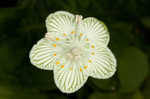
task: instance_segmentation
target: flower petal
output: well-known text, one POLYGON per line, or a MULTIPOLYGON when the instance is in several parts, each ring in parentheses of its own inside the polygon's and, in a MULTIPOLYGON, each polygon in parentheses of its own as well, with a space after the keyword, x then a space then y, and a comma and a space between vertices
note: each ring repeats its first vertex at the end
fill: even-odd
POLYGON ((85 73, 81 71, 75 64, 69 63, 68 63, 66 59, 66 62, 65 62, 61 60, 61 62, 60 60, 60 65, 54 67, 54 77, 56 85, 63 93, 72 93, 80 89, 84 84, 87 81, 88 77, 88 76, 84 74, 85 73), (67 64, 63 65, 61 63, 65 63, 67 64))
POLYGON ((65 15, 73 17, 74 15, 69 12, 65 11, 57 11, 54 13, 52 14, 58 15, 63 14, 61 15, 65 15))
POLYGON ((68 12, 63 11, 59 11, 54 13, 49 15, 46 20, 46 24, 47 30, 48 32, 59 33, 66 33, 64 34, 71 33, 75 28, 75 21, 74 23, 75 19, 75 16, 72 14, 68 12))
POLYGON ((116 59, 110 50, 106 47, 100 47, 98 48, 99 47, 95 48, 95 55, 92 55, 90 58, 92 62, 90 63, 89 63, 92 68, 93 66, 92 70, 93 72, 91 74, 92 77, 100 79, 104 79, 109 78, 115 73, 116 69, 116 59))
POLYGON ((34 45, 30 52, 30 53, 29 57, 32 64, 41 69, 50 70, 52 70, 57 57, 59 56, 57 55, 56 54, 59 48, 54 48, 52 44, 52 42, 51 42, 45 38, 44 38, 39 41, 38 42, 38 43, 34 45))
POLYGON ((80 29, 81 34, 82 33, 85 33, 88 39, 93 41, 96 42, 100 43, 106 46, 108 45, 109 39, 109 33, 107 28, 105 24, 97 19, 93 17, 87 17, 89 18, 85 18, 82 22, 80 29))

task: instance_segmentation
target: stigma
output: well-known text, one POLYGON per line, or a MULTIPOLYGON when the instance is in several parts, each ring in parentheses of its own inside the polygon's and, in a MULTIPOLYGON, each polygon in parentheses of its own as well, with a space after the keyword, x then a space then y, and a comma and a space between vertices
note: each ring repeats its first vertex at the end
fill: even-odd
POLYGON ((79 48, 73 48, 66 54, 67 56, 67 58, 75 61, 80 59, 82 54, 82 50, 79 48))

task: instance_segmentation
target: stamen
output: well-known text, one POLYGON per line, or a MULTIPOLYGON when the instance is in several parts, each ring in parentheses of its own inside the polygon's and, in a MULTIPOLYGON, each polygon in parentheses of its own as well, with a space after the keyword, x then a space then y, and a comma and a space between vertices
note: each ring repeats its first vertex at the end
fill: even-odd
POLYGON ((51 34, 49 32, 45 34, 45 38, 49 39, 50 40, 54 41, 54 40, 51 34))
POLYGON ((59 65, 61 63, 58 61, 56 61, 56 65, 59 65))
POLYGON ((56 38, 56 41, 60 40, 57 36, 56 38))
POLYGON ((86 65, 85 64, 84 69, 87 69, 88 66, 86 65))
POLYGON ((92 63, 92 60, 88 60, 89 63, 92 63))
POLYGON ((53 56, 56 56, 56 53, 54 53, 53 56))
POLYGON ((82 17, 83 16, 79 15, 74 16, 76 17, 76 23, 79 24, 80 24, 81 20, 82 22, 82 17))
POLYGON ((71 71, 74 69, 71 67, 68 69, 71 71))
POLYGON ((80 33, 80 36, 83 36, 83 33, 80 33))
POLYGON ((87 41, 89 41, 88 37, 86 40, 87 41))
POLYGON ((64 65, 61 65, 61 68, 64 68, 64 65))
POLYGON ((53 44, 53 47, 56 47, 56 44, 53 44))
POLYGON ((75 34, 75 31, 72 31, 71 34, 75 34))
POLYGON ((67 36, 66 33, 63 33, 63 36, 67 36))
POLYGON ((91 48, 95 48, 95 46, 93 45, 91 45, 91 48))
POLYGON ((90 54, 95 55, 95 53, 93 52, 90 54))
POLYGON ((80 72, 82 72, 82 68, 80 68, 80 72))

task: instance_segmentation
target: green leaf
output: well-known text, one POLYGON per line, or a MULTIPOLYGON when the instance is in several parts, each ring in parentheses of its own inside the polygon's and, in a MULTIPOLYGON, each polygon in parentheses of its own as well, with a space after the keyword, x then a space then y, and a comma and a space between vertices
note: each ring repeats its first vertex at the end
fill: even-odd
POLYGON ((129 14, 133 14, 136 15, 137 13, 137 1, 135 0, 128 0, 127 3, 126 8, 127 6, 126 10, 127 10, 129 14))
POLYGON ((140 91, 137 91, 132 97, 132 99, 145 99, 143 96, 140 91))
POLYGON ((142 24, 147 28, 150 28, 150 17, 143 17, 141 20, 142 24))
POLYGON ((138 89, 144 80, 147 75, 148 71, 148 60, 146 55, 141 51, 137 48, 133 47, 128 47, 130 48, 126 48, 124 51, 123 50, 121 55, 118 59, 118 77, 120 81, 120 92, 132 92, 138 89))
POLYGON ((66 97, 70 95, 67 95, 65 97, 65 94, 62 94, 58 93, 60 94, 54 93, 50 94, 49 95, 50 98, 48 99, 73 99, 71 98, 66 97))
POLYGON ((4 86, 6 87, 2 86, 0 86, 0 99, 48 99, 48 95, 44 94, 41 93, 34 89, 34 90, 30 88, 26 89, 28 88, 20 88, 22 89, 19 88, 15 89, 9 86, 10 87, 6 86, 8 87, 4 86))
POLYGON ((9 88, 8 86, 6 87, 6 86, 0 86, 0 99, 5 99, 5 98, 7 99, 6 97, 10 96, 11 95, 13 94, 13 91, 11 90, 11 88, 9 88), (3 98, 2 97, 3 97, 3 98), (5 97, 5 98, 4 97, 5 97))
POLYGON ((120 51, 124 50, 127 46, 129 46, 132 40, 133 36, 132 29, 133 31, 133 25, 127 22, 119 21, 119 22, 115 20, 115 22, 111 23, 108 28, 110 29, 110 36, 111 38, 110 43, 109 45, 112 50, 115 54, 115 56, 119 56, 122 52, 120 51))
POLYGON ((118 97, 116 93, 105 93, 95 92, 89 96, 88 99, 119 99, 116 97, 118 97))
POLYGON ((17 43, 20 42, 21 44, 21 40, 15 39, 10 39, 8 40, 7 40, 3 42, 1 42, 0 48, 0 52, 1 58, 0 56, 1 69, 0 71, 7 73, 5 72, 13 72, 13 71, 17 66, 21 64, 23 57, 24 59, 25 53, 23 48, 22 47, 21 49, 22 45, 17 43))
POLYGON ((113 78, 109 78, 111 79, 91 79, 91 80, 93 84, 90 85, 92 86, 96 89, 100 89, 106 91, 114 91, 115 90, 117 86, 117 81, 113 78), (94 83, 95 87, 93 85, 94 83))
POLYGON ((142 92, 144 96, 144 99, 149 99, 150 95, 150 78, 146 79, 144 84, 143 87, 142 92))
POLYGON ((18 71, 17 76, 20 82, 20 85, 25 87, 28 88, 32 88, 45 91, 56 90, 57 90, 56 86, 54 82, 54 77, 53 79, 52 71, 47 71, 41 70, 37 68, 32 65, 27 66, 26 64, 25 66, 24 66, 21 68, 16 71, 18 71))
POLYGON ((49 71, 35 70, 33 68, 31 75, 30 76, 31 78, 29 79, 32 79, 32 83, 30 83, 30 86, 35 88, 39 88, 41 90, 57 90, 56 86, 54 82, 53 71, 49 71))
MULTIPOLYGON (((88 92, 89 90, 88 89, 88 85, 87 87, 85 83, 84 87, 83 87, 76 92, 77 98, 78 99, 87 99, 88 95, 86 95, 90 92, 88 92)), ((87 83, 88 83, 88 82, 87 81, 87 83)))

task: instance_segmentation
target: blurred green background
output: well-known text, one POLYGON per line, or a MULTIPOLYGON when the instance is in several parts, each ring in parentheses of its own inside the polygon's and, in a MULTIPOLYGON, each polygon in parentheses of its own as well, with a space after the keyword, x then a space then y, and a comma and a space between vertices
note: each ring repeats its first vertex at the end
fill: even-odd
POLYGON ((0 99, 150 99, 150 75, 149 71, 150 63, 150 13, 150 0, 17 0, 2 0, 0 3, 0 69, 0 99), (43 37, 46 32, 45 21, 46 18, 49 14, 59 10, 65 10, 74 13, 80 14, 85 17, 92 16, 97 18, 102 21, 107 25, 110 32, 110 40, 109 47, 114 53, 117 59, 118 63, 117 71, 115 75, 111 78, 106 80, 98 80, 93 78, 89 78, 86 84, 80 90, 75 93, 71 94, 64 94, 59 91, 56 87, 54 83, 52 71, 47 71, 41 70, 31 65, 29 58, 29 52, 32 47, 37 41, 43 37))

